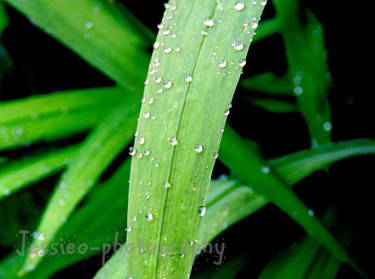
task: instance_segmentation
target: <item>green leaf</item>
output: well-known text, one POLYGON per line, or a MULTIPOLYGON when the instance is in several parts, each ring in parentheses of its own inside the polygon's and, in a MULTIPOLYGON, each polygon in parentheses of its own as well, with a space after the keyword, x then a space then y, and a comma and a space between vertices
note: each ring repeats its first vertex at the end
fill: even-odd
POLYGON ((250 90, 268 93, 278 95, 291 95, 293 92, 293 84, 288 78, 282 77, 278 77, 272 73, 264 73, 259 75, 242 80, 241 85, 246 88, 250 90))
POLYGON ((200 273, 192 277, 194 279, 235 279, 237 275, 237 274, 244 266, 246 262, 246 260, 244 256, 238 256, 221 265, 221 266, 214 269, 207 270, 200 273))
POLYGON ((281 33, 284 40, 289 68, 289 73, 290 79, 295 86, 294 92, 297 96, 299 107, 308 124, 312 140, 312 145, 323 144, 329 142, 331 134, 331 115, 328 97, 328 92, 331 84, 330 75, 327 63, 327 54, 324 42, 323 29, 320 23, 310 10, 306 10, 306 23, 302 22, 300 14, 300 6, 298 0, 275 0, 274 3, 277 13, 277 17, 282 25, 281 33))
POLYGON ((256 35, 254 38, 253 42, 256 42, 264 38, 272 35, 278 33, 281 29, 281 25, 278 19, 276 18, 271 18, 273 19, 269 19, 261 21, 257 30, 256 35))
POLYGON ((0 113, 2 117, 0 120, 0 150, 3 150, 29 144, 37 141, 48 140, 65 137, 88 130, 100 121, 108 111, 125 98, 123 89, 114 87, 112 88, 103 88, 80 90, 74 90, 58 93, 37 96, 0 103, 0 113))
POLYGON ((139 108, 131 98, 129 102, 116 108, 88 137, 78 153, 76 158, 62 176, 51 199, 44 213, 40 224, 37 231, 38 236, 34 242, 34 246, 29 252, 25 263, 20 271, 21 275, 26 273, 35 268, 41 259, 37 254, 44 253, 45 249, 53 238, 58 230, 66 221, 69 216, 77 205, 96 182, 107 167, 111 162, 130 141, 133 135, 134 127, 134 121, 132 117, 139 108))
POLYGON ((205 212, 205 200, 214 163, 226 117, 226 113, 237 85, 251 40, 254 30, 250 23, 244 24, 254 17, 258 21, 264 6, 265 0, 256 4, 246 3, 245 7, 237 6, 235 0, 195 2, 183 0, 169 2, 164 16, 151 62, 147 84, 144 95, 145 102, 142 106, 135 147, 136 153, 132 161, 128 216, 128 226, 132 226, 132 232, 127 235, 128 244, 136 244, 141 242, 146 246, 155 245, 155 252, 151 253, 136 254, 127 258, 128 276, 136 278, 186 278, 190 273, 192 260, 195 254, 189 249, 183 254, 180 249, 196 238, 201 219, 205 212), (151 156, 137 156, 150 152, 151 156), (136 216, 137 222, 130 222, 136 216), (147 101, 152 99, 152 105, 147 101), (159 94, 161 88, 163 93, 159 94))
MULTIPOLYGON (((259 279, 287 279, 291 278, 300 279, 310 278, 323 279, 333 279, 335 278, 341 263, 338 259, 318 244, 314 238, 308 236, 300 241, 294 243, 288 248, 278 253, 274 259, 268 264, 259 277, 259 279)), ((351 235, 352 234, 347 231, 339 235, 346 247, 350 243, 351 235)), ((325 217, 332 218, 331 217, 326 215, 325 217)), ((332 212, 328 212, 328 214, 332 214, 332 212)))
POLYGON ((254 105, 262 108, 273 113, 290 113, 298 111, 296 105, 286 100, 279 99, 261 98, 251 98, 251 103, 254 105))
POLYGON ((305 229, 308 234, 312 236, 323 245, 332 253, 341 260, 350 264, 362 274, 362 271, 342 246, 321 223, 318 218, 310 214, 311 210, 304 205, 304 204, 284 182, 280 179, 276 172, 273 172, 265 161, 251 149, 247 148, 246 142, 232 131, 228 129, 223 139, 220 158, 222 162, 230 168, 242 179, 251 185, 254 190, 265 197, 270 201, 274 203, 305 229))
POLYGON ((318 170, 322 170, 335 162, 353 156, 375 154, 375 140, 360 139, 336 143, 331 143, 317 147, 317 148, 305 150, 278 158, 270 161, 270 167, 275 170, 283 179, 283 180, 289 184, 294 184, 318 170))
POLYGON ((4 6, 1 0, 0 3, 0 36, 1 36, 4 29, 8 26, 9 20, 4 6))
POLYGON ((55 150, 46 154, 23 159, 19 161, 14 161, 2 167, 0 171, 0 200, 13 193, 19 190, 23 187, 31 183, 33 183, 47 176, 57 172, 69 164, 76 154, 78 149, 77 145, 60 150, 55 150))
MULTIPOLYGON (((124 13, 115 4, 110 1, 92 0, 82 0, 78 1, 74 0, 55 1, 45 0, 5 0, 10 4, 24 14, 47 33, 54 37, 70 48, 95 67, 102 71, 125 88, 133 90, 137 85, 142 83, 147 66, 147 62, 145 58, 147 45, 144 39, 138 33, 134 25, 134 19, 129 20, 124 17, 124 13)), ((137 94, 141 92, 132 91, 137 94)))

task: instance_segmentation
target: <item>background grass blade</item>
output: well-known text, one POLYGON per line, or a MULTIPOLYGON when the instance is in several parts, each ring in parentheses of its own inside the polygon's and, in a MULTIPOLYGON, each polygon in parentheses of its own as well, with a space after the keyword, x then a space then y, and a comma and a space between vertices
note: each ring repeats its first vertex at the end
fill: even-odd
MULTIPOLYGON (((222 147, 231 143, 231 152, 221 152, 221 160, 237 174, 241 178, 251 185, 255 191, 264 196, 270 201, 274 203, 307 231, 311 235, 337 257, 343 261, 348 263, 358 270, 359 273, 363 273, 359 267, 341 245, 320 222, 318 218, 310 214, 311 210, 305 206, 303 202, 280 180, 278 176, 273 173, 269 167, 253 150, 248 148, 245 142, 237 135, 227 129, 226 137, 223 138, 222 147), (248 160, 244 160, 247 155, 248 160), (231 141, 226 140, 230 137, 231 141)), ((228 148, 221 150, 230 150, 228 148)))
MULTIPOLYGON (((335 279, 340 265, 340 261, 322 247, 311 237, 308 236, 298 242, 294 243, 288 248, 278 253, 274 259, 268 264, 259 277, 259 279, 283 279, 296 278, 294 279, 316 278, 335 279)), ((348 246, 352 234, 347 231, 345 233, 341 233, 340 237, 345 245, 348 246)), ((326 220, 336 216, 331 212, 327 214, 332 216, 324 216, 326 220)), ((335 220, 328 220, 331 223, 335 220)))
POLYGON ((33 1, 25 0, 7 0, 5 1, 23 13, 46 32, 60 41, 72 49, 88 62, 128 89, 134 89, 134 84, 141 84, 147 67, 147 62, 143 56, 147 56, 144 40, 137 32, 133 22, 124 18, 124 14, 112 1, 90 0, 84 0, 80 1, 72 0, 61 1, 37 0, 33 1))
POLYGON ((320 23, 310 11, 306 11, 306 19, 305 24, 301 19, 300 10, 300 5, 298 0, 273 0, 275 6, 278 19, 281 25, 281 32, 285 45, 289 69, 290 80, 295 87, 294 92, 297 98, 300 109, 308 124, 312 140, 313 145, 322 144, 329 142, 332 128, 330 107, 328 97, 328 92, 330 87, 331 81, 326 59, 326 52, 323 35, 323 30, 320 23))
POLYGON ((125 102, 126 98, 123 89, 114 87, 112 88, 103 88, 83 90, 75 90, 59 93, 32 97, 25 99, 0 103, 0 112, 3 116, 0 120, 0 150, 3 150, 29 144, 37 141, 46 140, 51 140, 72 135, 89 129, 99 122, 107 112, 120 102, 125 102))
MULTIPOLYGON (((56 272, 98 253, 102 253, 102 257, 106 257, 115 242, 122 243, 125 238, 125 231, 126 221, 121 215, 126 212, 128 187, 124 187, 123 182, 129 178, 130 166, 130 160, 126 160, 109 180, 101 184, 95 186, 93 190, 89 195, 83 206, 78 209, 61 228, 56 235, 54 242, 54 248, 50 247, 47 257, 44 257, 38 267, 33 271, 23 277, 29 279, 45 279, 49 278, 56 272), (74 245, 75 253, 66 253, 67 243, 74 245), (65 249, 60 249, 62 243, 65 249), (95 222, 91 221, 95 218, 95 222)), ((0 277, 8 268, 7 263, 13 259, 13 266, 21 267, 24 258, 14 252, 0 263, 0 277)), ((7 279, 19 278, 17 275, 17 268, 12 268, 12 272, 7 272, 7 279)), ((17 247, 20 251, 22 247, 17 247)))
POLYGON ((47 176, 57 172, 69 164, 76 154, 77 154, 78 146, 72 146, 55 152, 55 150, 46 154, 20 160, 12 162, 7 165, 2 167, 0 171, 0 200, 13 193, 19 190, 23 187, 31 183, 33 183, 47 176))
POLYGON ((104 120, 98 128, 93 131, 81 148, 76 158, 63 175, 45 211, 37 231, 38 237, 34 242, 35 246, 31 250, 20 273, 21 275, 35 268, 40 261, 44 251, 58 230, 64 223, 76 206, 97 181, 102 173, 111 162, 130 141, 133 135, 134 129, 134 120, 128 115, 133 115, 138 107, 133 101, 129 101, 129 104, 118 107, 104 120))
POLYGON ((278 77, 272 73, 265 73, 249 78, 244 79, 241 83, 242 86, 250 90, 269 93, 269 94, 282 95, 292 95, 294 90, 293 85, 288 78, 282 77, 278 77))
POLYGON ((308 176, 314 172, 325 168, 335 162, 352 156, 365 155, 373 155, 375 152, 375 140, 359 139, 343 142, 326 144, 316 148, 302 151, 274 159, 270 161, 270 167, 276 170, 279 175, 289 184, 293 184, 308 176))
POLYGON ((152 99, 152 105, 146 102, 142 107, 135 147, 137 154, 133 157, 131 175, 128 216, 128 225, 133 231, 127 235, 127 241, 134 244, 142 242, 144 246, 155 245, 156 251, 152 253, 137 254, 127 258, 128 276, 136 278, 186 278, 190 273, 192 261, 195 257, 191 251, 181 252, 181 247, 186 245, 197 236, 201 217, 205 214, 205 200, 216 153, 219 147, 221 135, 220 131, 224 126, 226 114, 238 81, 254 29, 266 2, 262 1, 256 4, 247 3, 236 7, 236 1, 217 1, 202 2, 180 1, 170 1, 164 16, 151 62, 144 98, 148 100, 152 99), (151 152, 151 156, 140 159, 137 155, 151 152), (136 216, 137 222, 130 221, 136 216), (201 122, 203 115, 207 121, 201 122), (173 243, 178 247, 170 247, 173 243), (247 22, 254 18, 252 23, 247 22))

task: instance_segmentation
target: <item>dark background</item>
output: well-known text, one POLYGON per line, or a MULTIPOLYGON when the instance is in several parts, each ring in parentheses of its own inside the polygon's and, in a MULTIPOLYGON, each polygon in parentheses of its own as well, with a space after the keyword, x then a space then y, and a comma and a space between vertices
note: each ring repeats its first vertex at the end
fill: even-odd
MULTIPOLYGON (((364 14, 366 7, 358 2, 354 4, 336 0, 302 0, 303 5, 312 9, 323 24, 328 54, 328 60, 333 79, 333 85, 329 95, 332 107, 333 140, 338 141, 364 137, 375 138, 373 90, 371 85, 373 81, 368 37, 372 35, 366 20, 370 18, 364 14)), ((64 89, 93 87, 113 84, 113 82, 91 67, 68 49, 41 31, 20 14, 9 8, 11 21, 2 38, 15 64, 14 71, 8 75, 0 86, 0 100, 6 100, 64 89)), ((335 164, 326 172, 318 172, 298 184, 295 189, 299 196, 320 215, 333 205, 337 205, 341 216, 338 229, 348 227, 353 229, 354 238, 349 251, 369 273, 374 274, 372 266, 374 246, 373 211, 374 198, 371 191, 374 185, 374 157, 367 156, 348 159, 335 164)), ((274 205, 269 205, 257 213, 227 230, 216 241, 226 243, 225 261, 235 256, 246 254, 247 265, 237 278, 255 278, 279 249, 285 248, 304 235, 304 231, 274 205)), ((310 143, 306 126, 300 114, 273 114, 249 104, 244 97, 249 93, 239 88, 235 96, 229 122, 242 136, 252 139, 260 143, 265 157, 270 158, 308 148, 310 143)), ((282 74, 287 68, 281 36, 274 35, 253 45, 244 75, 248 76, 265 71, 272 71, 282 74)), ((148 1, 146 11, 144 1, 123 1, 122 2, 143 22, 155 32, 164 10, 163 1, 148 1)), ((100 259, 95 257, 57 274, 52 278, 63 278, 67 276, 80 274, 78 278, 89 278, 97 271, 100 259)), ((212 262, 216 259, 208 255, 200 255, 194 267, 195 271, 208 267, 215 267, 212 262)), ((342 265, 338 278, 357 278, 357 274, 348 266, 342 265)), ((34 190, 32 200, 43 205, 50 195, 34 190)), ((274 12, 272 6, 267 5, 263 18, 273 17, 274 12)), ((16 157, 30 151, 16 150, 5 154, 16 157)), ((215 176, 228 171, 218 163, 215 169, 215 176)), ((2 246, 0 255, 4 256, 11 248, 2 246)), ((70 140, 57 144, 65 144, 81 139, 82 136, 70 140)), ((25 219, 34 217, 25 212, 25 219)), ((47 181, 57 180, 56 176, 47 181)), ((6 229, 0 221, 2 229, 6 229)))

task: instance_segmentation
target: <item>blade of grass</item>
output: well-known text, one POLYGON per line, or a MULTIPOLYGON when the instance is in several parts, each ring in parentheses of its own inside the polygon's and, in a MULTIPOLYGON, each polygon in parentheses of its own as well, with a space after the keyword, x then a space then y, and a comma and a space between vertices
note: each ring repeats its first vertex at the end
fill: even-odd
POLYGON ((290 188, 286 186, 261 158, 251 149, 247 148, 246 142, 228 128, 227 130, 226 137, 223 137, 222 146, 227 146, 221 153, 221 161, 230 168, 242 179, 252 185, 255 191, 264 196, 285 212, 294 220, 304 228, 308 234, 312 236, 329 250, 330 252, 343 261, 352 265, 360 274, 365 275, 361 269, 357 264, 350 256, 342 246, 322 224, 317 217, 310 214, 311 210, 307 208, 304 204, 294 193, 290 188), (230 142, 227 138, 231 138, 230 142), (243 159, 247 157, 247 161, 243 159), (230 144, 230 150, 228 144, 230 144))
POLYGON ((291 185, 310 175, 314 172, 325 168, 335 162, 349 157, 361 155, 371 155, 375 154, 375 140, 359 139, 350 141, 335 143, 331 143, 312 149, 310 149, 284 156, 270 161, 270 167, 276 171, 282 178, 286 182, 291 185))
POLYGON ((146 55, 146 47, 143 38, 137 34, 136 30, 131 22, 124 18, 123 13, 119 10, 115 4, 110 1, 92 0, 82 0, 78 1, 74 0, 57 1, 41 0, 7 0, 5 1, 23 13, 46 32, 57 39, 70 48, 91 64, 106 74, 125 88, 133 90, 135 85, 142 83, 147 65, 147 61, 142 57, 146 55))
POLYGON ((262 39, 277 33, 281 30, 281 26, 280 23, 277 18, 271 18, 273 19, 268 19, 261 22, 260 23, 256 33, 257 33, 255 37, 254 35, 254 39, 253 42, 256 42, 262 39))
POLYGON ((3 116, 0 121, 0 150, 3 150, 29 144, 33 142, 44 140, 52 140, 57 138, 66 137, 76 133, 85 131, 92 127, 102 119, 105 114, 117 104, 126 99, 123 95, 123 89, 117 88, 100 88, 96 89, 79 90, 33 97, 24 99, 0 103, 0 112, 3 116))
POLYGON ((21 189, 27 185, 35 182, 47 176, 55 173, 62 169, 69 164, 76 154, 78 149, 78 146, 73 146, 60 150, 55 150, 46 154, 36 156, 29 158, 24 158, 19 161, 14 161, 2 167, 0 171, 0 200, 13 193, 21 189))
MULTIPOLYGON (((294 243, 284 251, 278 253, 274 259, 268 264, 259 277, 259 279, 287 279, 291 278, 300 279, 310 278, 329 279, 335 279, 341 262, 316 242, 314 238, 307 236, 301 241, 294 243)), ((346 230, 345 234, 341 233, 340 237, 345 245, 348 246, 351 236, 346 230)))
POLYGON ((236 87, 254 30, 252 26, 257 22, 264 7, 265 0, 255 4, 247 3, 243 9, 234 0, 195 2, 183 0, 177 2, 172 0, 167 7, 157 39, 144 95, 146 102, 142 107, 135 147, 137 155, 150 151, 152 155, 141 159, 134 155, 132 162, 128 216, 128 226, 132 226, 132 231, 127 237, 127 242, 136 244, 142 242, 144 246, 155 245, 155 253, 136 254, 127 258, 128 276, 136 278, 185 278, 190 274, 192 261, 194 257, 190 250, 181 254, 181 247, 187 245, 197 235, 201 218, 205 212, 205 199, 213 166, 221 137, 221 130, 224 126, 227 110, 236 87), (247 22, 249 18, 255 18, 252 25, 247 22), (137 219, 136 224, 130 221, 135 215, 137 219), (151 106, 146 100, 154 99, 151 106), (161 88, 165 93, 159 94, 161 88), (202 122, 203 116, 207 120, 202 122))
POLYGON ((268 93, 278 95, 292 95, 294 90, 293 85, 289 79, 284 77, 278 77, 272 73, 265 73, 249 78, 245 79, 241 81, 241 85, 246 88, 250 90, 268 93))
POLYGON ((133 99, 129 99, 127 104, 117 107, 89 136, 83 144, 76 158, 63 175, 44 213, 37 231, 39 237, 34 240, 34 246, 29 252, 26 260, 19 274, 22 275, 34 269, 41 260, 40 254, 43 255, 45 249, 77 205, 96 182, 109 164, 129 142, 133 136, 134 126, 134 120, 129 116, 135 114, 138 108, 133 99))
POLYGON ((275 113, 290 113, 297 112, 297 108, 296 105, 291 102, 287 100, 280 99, 262 98, 249 98, 251 103, 256 106, 260 107, 270 112, 275 113))
POLYGON ((331 124, 330 107, 328 97, 328 92, 331 84, 330 75, 328 68, 323 33, 323 28, 311 11, 306 11, 306 23, 304 24, 301 19, 299 0, 275 0, 274 3, 278 19, 279 19, 282 26, 281 31, 284 40, 289 68, 290 79, 295 86, 294 92, 296 95, 300 109, 308 124, 312 140, 312 145, 323 144, 329 142, 331 133, 331 124))

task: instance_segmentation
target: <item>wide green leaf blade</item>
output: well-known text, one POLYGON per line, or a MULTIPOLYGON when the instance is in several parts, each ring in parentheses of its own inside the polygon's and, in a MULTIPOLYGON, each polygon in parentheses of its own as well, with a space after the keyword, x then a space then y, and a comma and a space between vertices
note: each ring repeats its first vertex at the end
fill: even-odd
POLYGON ((266 2, 262 1, 250 3, 238 2, 234 0, 194 2, 183 0, 169 2, 160 28, 150 66, 137 133, 134 156, 132 162, 128 216, 128 225, 133 231, 126 236, 128 243, 142 243, 146 246, 155 245, 155 252, 139 254, 127 258, 128 276, 136 278, 186 278, 190 273, 193 256, 191 249, 181 253, 182 247, 186 247, 197 235, 201 218, 205 212, 205 200, 211 175, 227 113, 234 92, 238 82, 254 30, 266 2), (130 221, 136 217, 138 222, 130 221), (177 247, 170 247, 173 242, 177 247))

